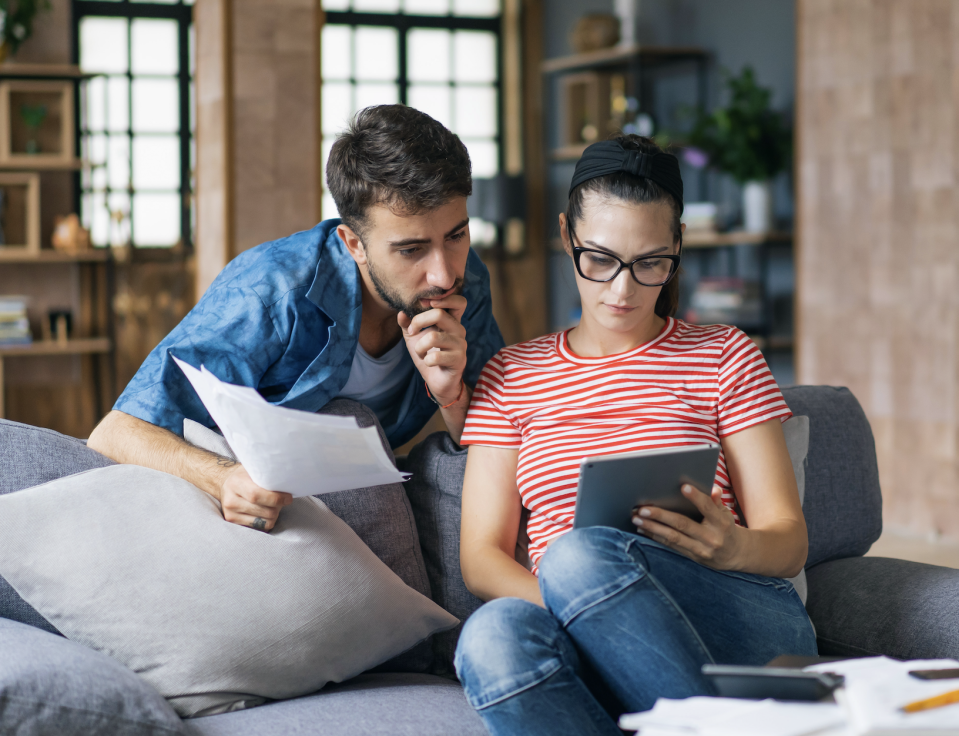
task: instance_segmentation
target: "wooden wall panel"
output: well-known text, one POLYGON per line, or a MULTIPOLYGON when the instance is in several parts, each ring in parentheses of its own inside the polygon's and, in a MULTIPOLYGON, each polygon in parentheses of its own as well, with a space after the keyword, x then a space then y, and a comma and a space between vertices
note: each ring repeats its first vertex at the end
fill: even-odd
POLYGON ((848 386, 862 403, 876 435, 886 526, 959 537, 959 149, 959 0, 799 0, 797 7, 798 54, 797 127, 798 250, 797 255, 798 378, 800 383, 848 386))

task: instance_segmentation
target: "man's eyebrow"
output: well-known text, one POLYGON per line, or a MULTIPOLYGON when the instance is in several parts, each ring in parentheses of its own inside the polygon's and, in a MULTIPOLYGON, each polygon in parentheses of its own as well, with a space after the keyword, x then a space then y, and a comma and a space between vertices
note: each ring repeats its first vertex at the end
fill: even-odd
MULTIPOLYGON (((388 245, 391 247, 403 247, 420 244, 427 244, 431 242, 429 239, 423 238, 410 238, 394 241, 389 241, 388 245)), ((467 218, 458 224, 444 235, 444 239, 448 238, 469 224, 469 219, 467 218)))
MULTIPOLYGON (((584 243, 593 247, 594 248, 610 254, 619 257, 617 253, 606 247, 598 244, 592 241, 586 240, 584 243)), ((662 246, 639 256, 636 258, 642 258, 654 255, 663 251, 669 250, 669 246, 662 246)))

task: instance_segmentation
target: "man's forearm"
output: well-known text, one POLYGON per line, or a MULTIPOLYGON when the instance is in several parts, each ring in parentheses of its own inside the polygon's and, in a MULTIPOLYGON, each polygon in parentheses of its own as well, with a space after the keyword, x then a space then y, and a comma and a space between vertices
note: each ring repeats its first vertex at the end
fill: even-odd
POLYGON ((463 382, 463 389, 458 401, 448 408, 440 410, 447 428, 452 438, 455 442, 459 443, 465 426, 465 422, 473 391, 463 382))
POLYGON ((87 443, 89 447, 119 463, 140 465, 181 477, 218 499, 227 473, 237 463, 195 447, 169 431, 122 412, 114 410, 109 413, 94 430, 87 443))

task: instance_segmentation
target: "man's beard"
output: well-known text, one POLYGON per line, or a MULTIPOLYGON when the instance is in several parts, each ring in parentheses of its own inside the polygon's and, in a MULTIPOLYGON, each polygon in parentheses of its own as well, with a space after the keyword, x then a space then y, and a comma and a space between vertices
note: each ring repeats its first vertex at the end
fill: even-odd
MULTIPOLYGON (((420 303, 420 299, 436 299, 445 294, 447 291, 437 288, 431 289, 421 293, 409 300, 405 300, 394 288, 380 277, 376 270, 372 261, 367 255, 368 273, 378 296, 393 310, 405 313, 410 319, 432 308, 428 306, 424 308, 420 303)), ((454 284, 453 294, 460 294, 463 286, 463 278, 457 278, 454 284)))

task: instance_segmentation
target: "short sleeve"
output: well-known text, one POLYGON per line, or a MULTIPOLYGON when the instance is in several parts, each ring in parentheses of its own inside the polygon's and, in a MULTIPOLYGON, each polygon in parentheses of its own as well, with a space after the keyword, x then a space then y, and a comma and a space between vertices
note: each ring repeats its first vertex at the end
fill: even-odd
POLYGON ((792 415, 777 385, 759 348, 740 329, 730 328, 722 352, 719 365, 718 433, 721 438, 727 436, 775 418, 785 421, 792 415))
POLYGON ((460 445, 478 445, 507 448, 519 448, 522 440, 521 433, 505 408, 506 373, 501 353, 497 353, 486 365, 480 375, 476 385, 468 412, 460 445))

